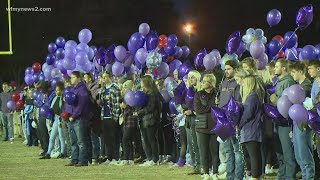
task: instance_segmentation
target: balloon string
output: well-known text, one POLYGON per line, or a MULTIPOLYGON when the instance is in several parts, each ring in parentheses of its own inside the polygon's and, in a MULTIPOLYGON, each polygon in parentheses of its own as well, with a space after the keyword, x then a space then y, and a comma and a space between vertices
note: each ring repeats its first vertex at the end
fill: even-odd
POLYGON ((295 33, 299 28, 298 26, 294 31, 289 38, 282 46, 280 50, 279 50, 277 54, 281 52, 284 47, 293 36, 295 33))

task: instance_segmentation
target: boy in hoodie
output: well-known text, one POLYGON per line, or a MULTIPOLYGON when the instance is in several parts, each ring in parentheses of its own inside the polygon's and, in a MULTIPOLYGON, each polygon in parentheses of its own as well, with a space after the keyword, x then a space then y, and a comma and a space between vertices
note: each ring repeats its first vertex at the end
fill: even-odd
POLYGON ((7 106, 7 102, 12 99, 11 98, 12 94, 13 93, 9 92, 9 86, 6 82, 2 84, 3 91, 4 92, 0 93, 1 105, 2 118, 3 132, 3 141, 9 141, 7 140, 13 141, 14 137, 13 120, 13 115, 10 111, 7 106))
POLYGON ((72 147, 72 159, 70 163, 65 166, 74 166, 79 167, 84 166, 88 166, 88 152, 87 154, 88 148, 88 117, 89 111, 88 113, 89 106, 88 108, 89 102, 89 92, 85 84, 81 78, 80 72, 74 70, 71 77, 71 82, 74 87, 73 91, 76 96, 76 100, 71 108, 71 116, 69 119, 70 122, 69 127, 71 141, 72 147))
MULTIPOLYGON (((278 179, 294 180, 296 176, 296 162, 293 149, 293 146, 289 136, 292 128, 292 120, 288 120, 284 123, 279 125, 275 123, 274 131, 274 135, 276 143, 275 142, 276 153, 278 158, 279 164, 279 169, 277 175, 278 179)), ((282 95, 282 93, 285 89, 289 87, 295 83, 293 79, 289 74, 288 61, 284 59, 281 59, 276 62, 275 67, 275 74, 278 78, 278 81, 276 85, 276 89, 275 94, 270 95, 270 101, 274 104, 276 104, 278 100, 282 95)))

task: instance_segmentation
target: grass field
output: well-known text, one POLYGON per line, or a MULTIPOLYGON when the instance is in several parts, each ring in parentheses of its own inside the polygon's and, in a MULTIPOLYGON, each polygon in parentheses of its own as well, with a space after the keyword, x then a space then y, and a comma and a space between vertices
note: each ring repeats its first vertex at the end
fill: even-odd
POLYGON ((13 143, 0 141, 0 179, 61 179, 65 178, 70 179, 105 179, 116 180, 120 179, 141 180, 146 180, 150 179, 155 180, 162 179, 171 180, 181 179, 188 180, 201 179, 200 176, 190 176, 186 174, 193 170, 190 168, 172 168, 167 165, 148 167, 140 167, 136 165, 132 166, 112 166, 100 165, 85 167, 65 167, 64 165, 69 163, 68 159, 63 160, 61 159, 40 160, 38 155, 39 151, 39 147, 28 147, 18 140, 13 143))

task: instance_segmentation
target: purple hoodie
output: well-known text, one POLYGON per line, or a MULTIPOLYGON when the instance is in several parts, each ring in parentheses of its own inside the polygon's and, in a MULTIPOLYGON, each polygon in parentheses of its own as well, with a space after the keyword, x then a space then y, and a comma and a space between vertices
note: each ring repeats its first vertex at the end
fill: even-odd
POLYGON ((80 118, 84 118, 88 117, 89 111, 89 95, 90 95, 85 83, 81 81, 81 82, 76 85, 73 90, 77 98, 75 103, 72 107, 71 105, 71 117, 75 120, 80 118))

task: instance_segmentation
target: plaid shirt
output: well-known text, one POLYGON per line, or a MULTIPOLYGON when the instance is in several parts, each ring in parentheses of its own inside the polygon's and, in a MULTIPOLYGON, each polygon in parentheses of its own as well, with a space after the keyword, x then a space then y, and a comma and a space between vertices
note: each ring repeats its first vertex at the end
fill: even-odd
POLYGON ((123 116, 124 120, 123 124, 125 128, 133 128, 137 127, 137 121, 136 117, 133 116, 134 109, 131 107, 127 105, 125 109, 123 111, 123 116))
POLYGON ((118 121, 121 113, 120 102, 121 104, 121 91, 118 85, 119 84, 113 83, 110 88, 109 95, 109 105, 111 114, 111 118, 115 121, 118 121))

